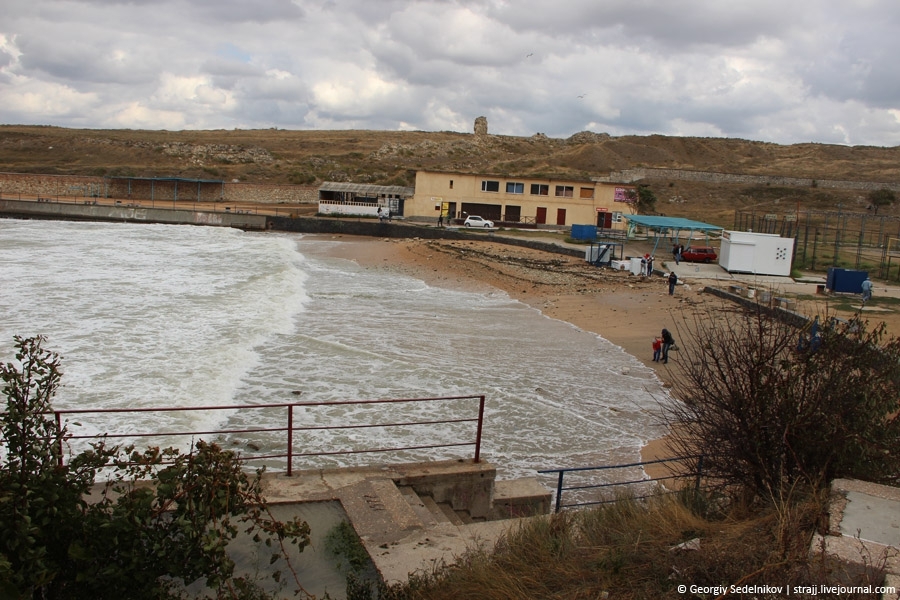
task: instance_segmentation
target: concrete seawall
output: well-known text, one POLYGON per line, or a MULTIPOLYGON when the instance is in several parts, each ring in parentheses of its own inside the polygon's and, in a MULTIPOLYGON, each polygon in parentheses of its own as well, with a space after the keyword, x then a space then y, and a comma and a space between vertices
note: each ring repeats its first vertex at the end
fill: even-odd
POLYGON ((265 230, 267 218, 263 215, 221 212, 169 209, 119 205, 114 206, 94 204, 72 204, 53 202, 41 202, 0 199, 0 214, 8 217, 32 219, 77 220, 115 222, 132 222, 199 225, 231 227, 249 230, 265 230))
POLYGON ((0 216, 10 218, 178 224, 231 227, 247 230, 272 230, 314 234, 338 234, 388 238, 452 239, 487 241, 525 247, 568 256, 584 256, 584 249, 547 242, 517 238, 491 232, 471 232, 464 229, 429 227, 401 221, 386 223, 371 219, 300 217, 293 218, 234 212, 205 211, 120 205, 84 204, 0 199, 0 216))

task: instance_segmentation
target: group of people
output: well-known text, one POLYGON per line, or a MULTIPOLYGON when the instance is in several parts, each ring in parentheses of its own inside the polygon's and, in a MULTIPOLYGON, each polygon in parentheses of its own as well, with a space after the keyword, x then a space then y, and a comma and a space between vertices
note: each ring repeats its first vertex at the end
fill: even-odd
POLYGON ((653 342, 653 362, 662 362, 663 364, 667 364, 669 351, 675 346, 675 341, 673 336, 667 329, 663 328, 661 332, 661 336, 656 337, 653 342))
POLYGON ((378 218, 382 223, 386 217, 389 222, 392 218, 392 213, 390 209, 383 211, 381 207, 378 207, 377 212, 378 218))
POLYGON ((653 266, 654 258, 651 254, 646 254, 641 258, 640 273, 641 276, 651 276, 653 271, 653 266))

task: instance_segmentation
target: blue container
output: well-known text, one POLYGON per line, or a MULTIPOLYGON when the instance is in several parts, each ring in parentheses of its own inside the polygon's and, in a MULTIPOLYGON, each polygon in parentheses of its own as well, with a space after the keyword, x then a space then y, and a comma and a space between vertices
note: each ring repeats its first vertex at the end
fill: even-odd
POLYGON ((578 240, 595 240, 597 237, 597 227, 594 225, 579 225, 573 224, 571 227, 571 238, 578 240))
POLYGON ((843 269, 832 267, 828 269, 826 283, 826 287, 833 292, 840 293, 861 293, 861 285, 868 277, 868 272, 864 271, 843 269))

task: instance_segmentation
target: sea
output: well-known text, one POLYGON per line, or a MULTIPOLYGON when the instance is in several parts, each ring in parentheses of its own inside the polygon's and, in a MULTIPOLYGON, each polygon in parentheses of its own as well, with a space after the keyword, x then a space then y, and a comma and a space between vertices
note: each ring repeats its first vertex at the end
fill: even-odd
MULTIPOLYGON (((640 446, 662 434, 659 413, 669 394, 651 369, 603 337, 549 317, 498 290, 476 292, 431 285, 417 278, 336 257, 340 239, 281 232, 251 232, 219 227, 0 219, 0 361, 14 362, 14 336, 45 336, 44 348, 60 354, 63 376, 53 404, 56 409, 137 409, 167 407, 244 406, 301 402, 326 404, 296 409, 294 426, 308 428, 295 436, 295 451, 326 454, 297 459, 294 468, 344 466, 386 461, 384 455, 331 453, 386 446, 421 447, 393 454, 391 460, 471 458, 473 447, 427 448, 441 441, 475 440, 473 423, 410 425, 397 432, 383 426, 333 430, 332 425, 409 422, 420 423, 473 417, 478 405, 470 400, 443 403, 347 405, 341 401, 485 395, 481 456, 497 467, 499 479, 533 476, 541 469, 638 462, 640 446)), ((69 421, 69 430, 80 435, 117 432, 122 443, 147 444, 142 432, 172 432, 165 444, 188 446, 197 439, 174 435, 181 431, 205 432, 285 427, 286 411, 278 410, 221 410, 172 413, 140 412, 81 415, 69 421)), ((234 433, 214 440, 242 451, 274 452, 285 444, 282 433, 234 433)))

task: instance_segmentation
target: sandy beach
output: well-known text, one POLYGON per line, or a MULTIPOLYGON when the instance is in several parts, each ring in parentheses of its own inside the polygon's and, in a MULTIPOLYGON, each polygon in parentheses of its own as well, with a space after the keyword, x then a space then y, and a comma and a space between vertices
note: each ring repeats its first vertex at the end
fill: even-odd
MULTIPOLYGON (((457 289, 478 290, 501 289, 511 297, 539 310, 546 315, 599 335, 617 345, 654 370, 665 385, 679 362, 674 352, 668 365, 653 362, 651 343, 664 327, 671 329, 675 319, 708 303, 722 301, 687 286, 679 286, 674 296, 669 296, 667 284, 663 276, 637 277, 626 272, 598 268, 577 257, 571 257, 492 242, 407 239, 376 239, 347 236, 328 236, 344 242, 333 251, 337 256, 354 260, 364 267, 399 272, 422 279, 431 285, 457 289)), ((641 452, 645 461, 666 456, 665 439, 650 441, 641 452)))

